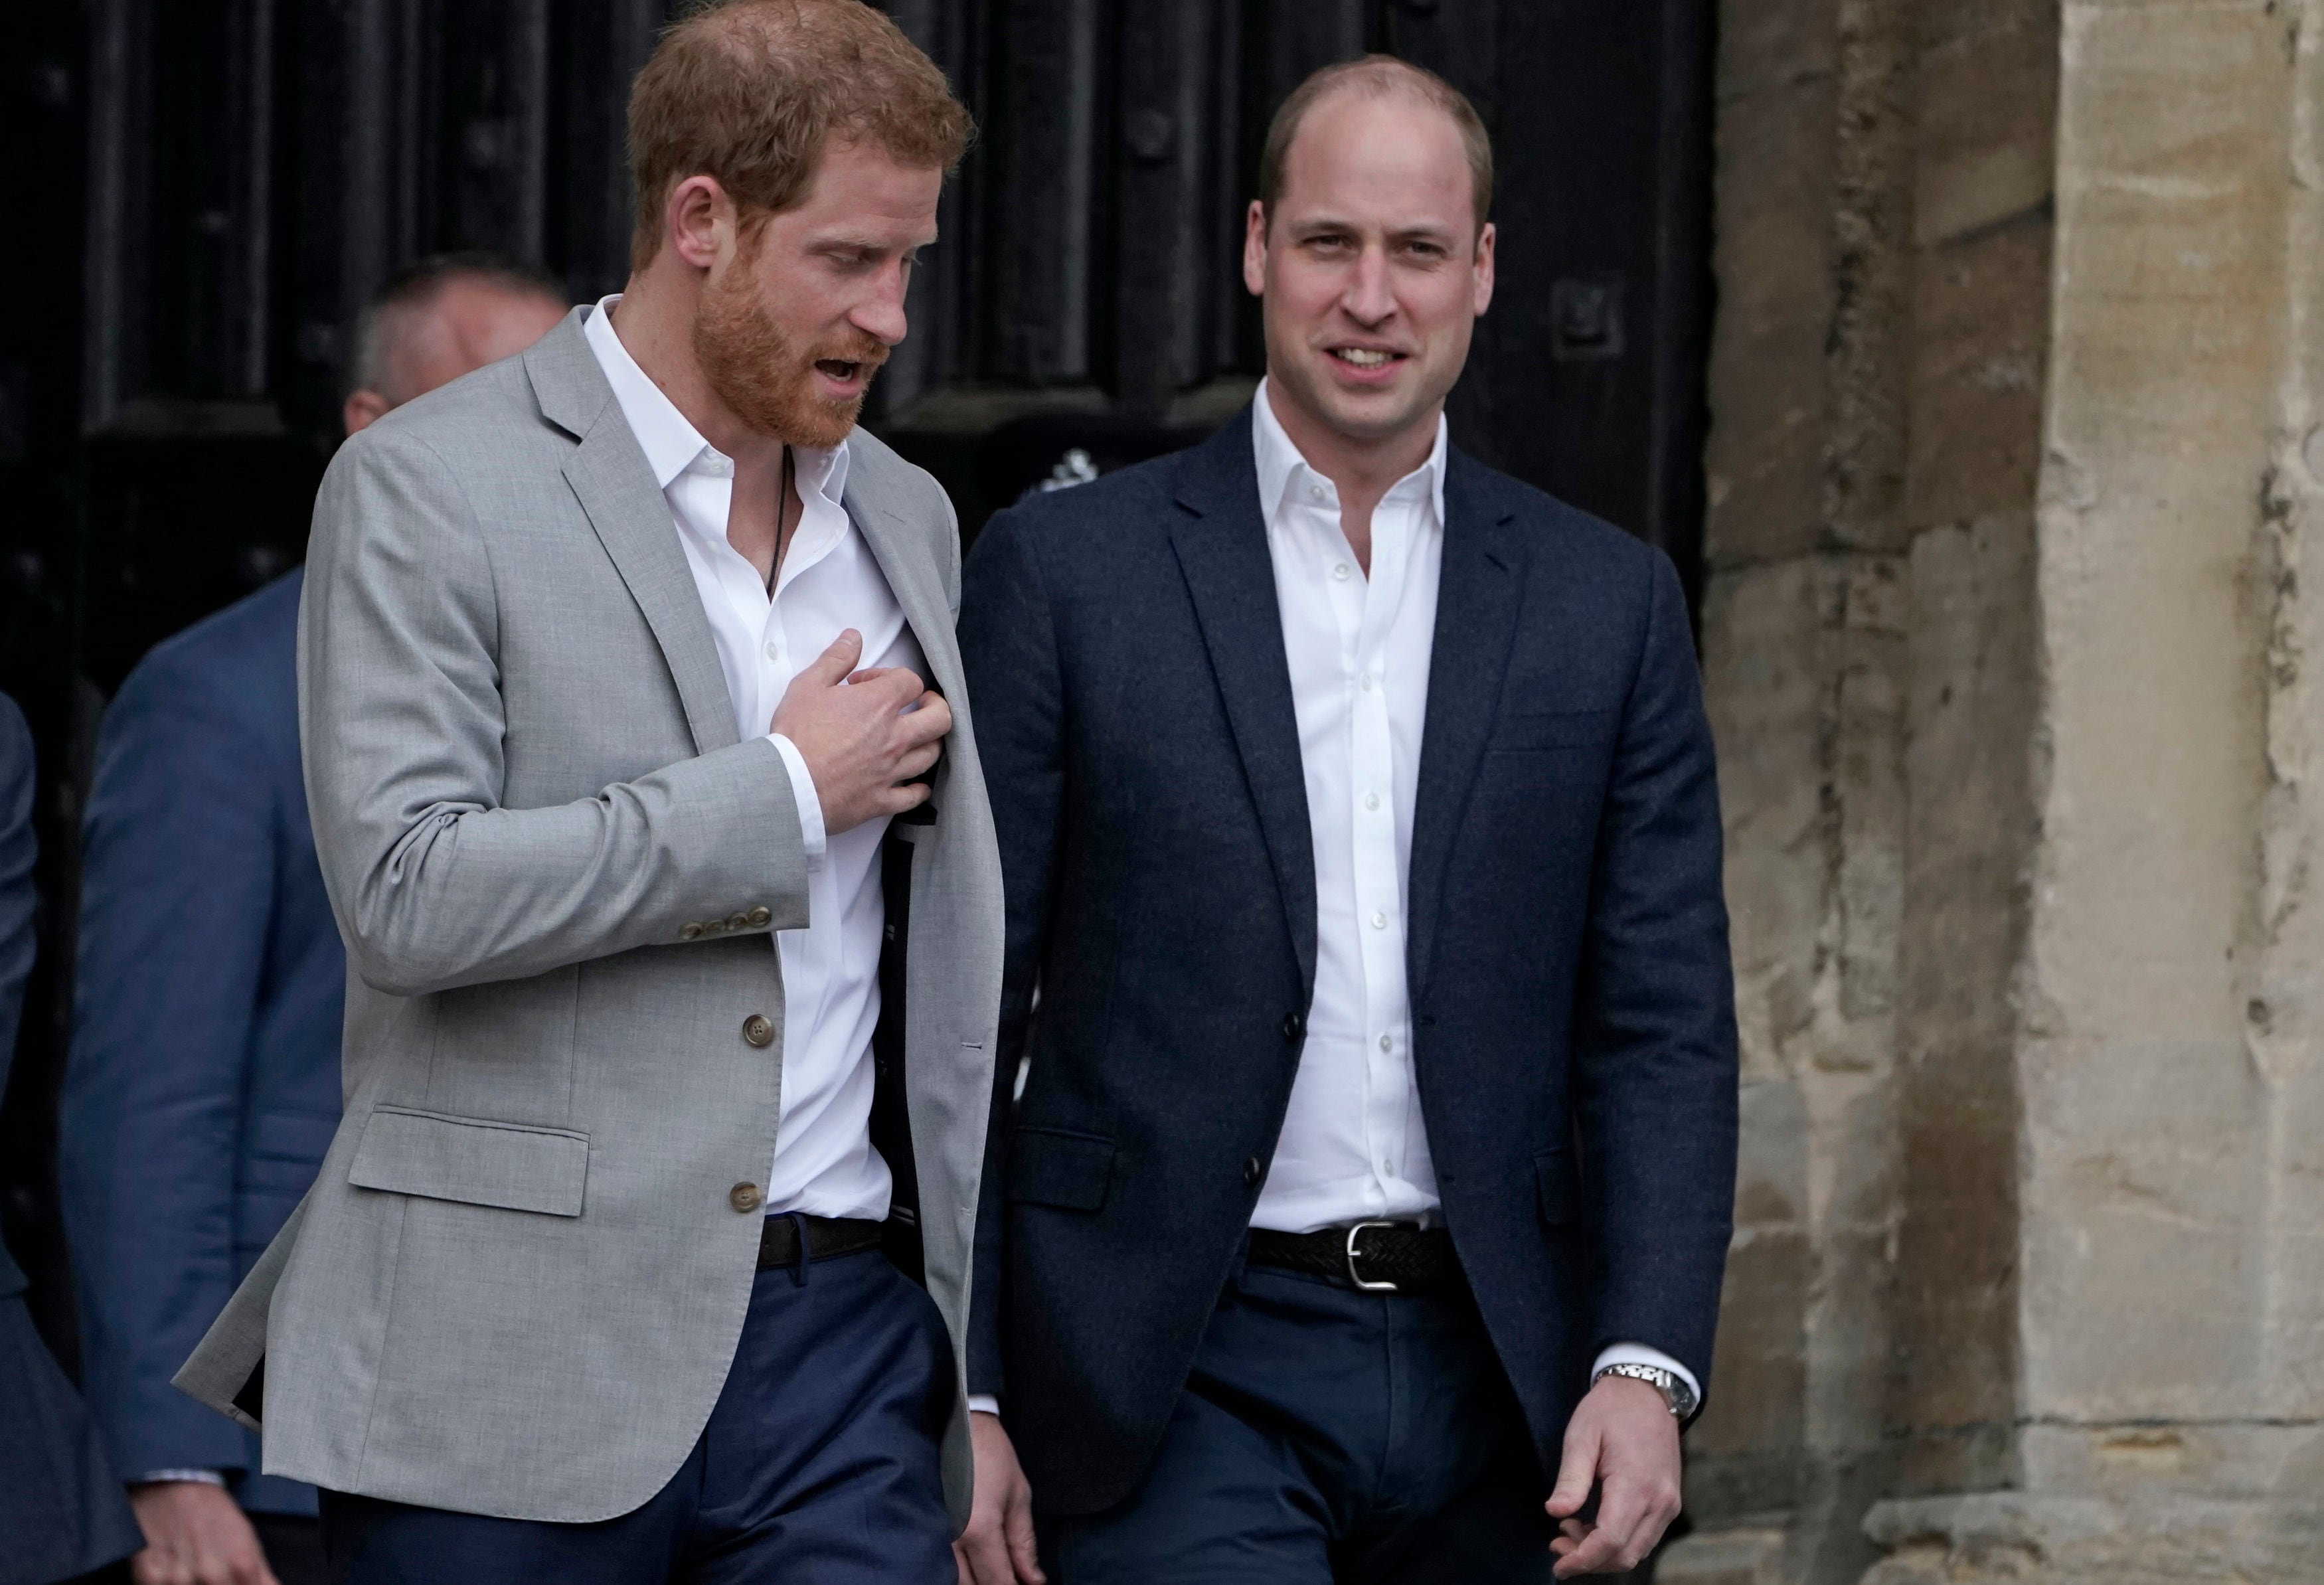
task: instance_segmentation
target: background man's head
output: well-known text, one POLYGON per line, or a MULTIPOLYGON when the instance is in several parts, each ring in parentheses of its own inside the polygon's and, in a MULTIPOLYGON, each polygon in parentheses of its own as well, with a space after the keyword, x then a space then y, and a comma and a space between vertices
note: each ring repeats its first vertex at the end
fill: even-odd
POLYGON ((399 270, 373 295, 358 318, 350 392, 342 409, 345 431, 352 436, 390 410, 477 368, 526 349, 554 326, 567 310, 564 288, 546 272, 510 256, 482 251, 433 255, 399 270))
POLYGON ((693 12, 667 32, 633 87, 629 111, 630 152, 638 192, 632 290, 692 292, 692 353, 711 389, 738 419, 761 434, 815 447, 835 446, 853 426, 872 377, 905 333, 904 294, 915 253, 934 239, 936 197, 971 137, 971 120, 937 69, 882 13, 859 0, 720 0, 693 12))
POLYGON ((1352 441, 1388 441, 1431 425, 1466 361, 1475 319, 1489 304, 1493 282, 1492 153, 1486 129, 1465 97, 1432 73, 1390 57, 1372 56, 1319 70, 1293 92, 1275 115, 1263 149, 1258 197, 1249 212, 1244 263, 1246 285, 1263 299, 1269 387, 1314 422, 1352 441))

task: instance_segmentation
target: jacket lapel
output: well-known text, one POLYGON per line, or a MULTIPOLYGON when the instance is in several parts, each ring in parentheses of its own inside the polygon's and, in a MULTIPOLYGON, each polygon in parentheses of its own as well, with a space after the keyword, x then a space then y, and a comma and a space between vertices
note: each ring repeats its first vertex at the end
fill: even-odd
POLYGON ((1315 969, 1316 904, 1313 852, 1301 753, 1271 558, 1258 493, 1249 409, 1185 457, 1176 496, 1183 512, 1171 528, 1171 541, 1190 593, 1282 897, 1304 986, 1312 986, 1315 969))
POLYGON ((941 585, 937 567, 928 552, 928 530, 906 520, 893 504, 887 477, 889 459, 875 453, 860 429, 851 443, 850 473, 844 501, 851 520, 866 541, 934 674, 933 686, 953 702, 964 698, 950 604, 941 585))
POLYGON ((706 617, 667 502, 583 333, 581 308, 523 356, 544 415, 581 441, 563 473, 655 637, 678 689, 697 752, 707 753, 738 742, 733 706, 706 617))
POLYGON ((1523 544, 1510 526, 1516 512, 1479 465, 1460 452, 1448 456, 1442 570, 1416 792, 1408 882, 1407 971, 1412 1006, 1420 1009, 1432 961, 1445 863, 1496 715, 1521 604, 1524 563, 1523 544))

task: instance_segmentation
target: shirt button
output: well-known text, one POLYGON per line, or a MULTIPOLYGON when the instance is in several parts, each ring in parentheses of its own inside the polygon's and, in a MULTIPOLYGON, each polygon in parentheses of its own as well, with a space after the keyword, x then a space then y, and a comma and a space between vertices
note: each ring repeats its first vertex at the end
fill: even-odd
POLYGON ((1371 925, 1376 929, 1386 929, 1388 923, 1388 917, 1383 911, 1375 911, 1371 917, 1371 925))
POLYGON ((1308 493, 1311 499, 1320 501, 1325 498, 1326 491, 1323 484, 1311 482, 1308 487, 1308 493))
POLYGON ((742 1036, 748 1044, 755 1047, 763 1048, 770 1045, 774 1037, 774 1030, 770 1021, 762 1015, 754 1013, 745 1019, 742 1027, 742 1036))
POLYGON ((1344 581, 1351 576, 1351 569, 1347 563, 1340 563, 1335 565, 1333 570, 1333 576, 1336 579, 1344 581))
POLYGON ((1379 807, 1380 801, 1379 796, 1375 791, 1365 794, 1364 806, 1367 810, 1375 811, 1379 807))
POLYGON ((752 1183, 745 1182, 735 1184, 728 1195, 730 1204, 736 1212, 748 1213, 759 1209, 764 1202, 760 1187, 752 1183))
POLYGON ((1379 1040, 1379 1048, 1383 1053, 1389 1052, 1393 1049, 1393 1041, 1390 1036, 1383 1034, 1379 1040))
POLYGON ((1373 686, 1373 679, 1370 672, 1360 675, 1360 687, 1362 690, 1367 692, 1370 691, 1373 686))
POLYGON ((780 646, 776 641, 769 641, 765 646, 765 654, 769 659, 779 661, 781 655, 780 646))

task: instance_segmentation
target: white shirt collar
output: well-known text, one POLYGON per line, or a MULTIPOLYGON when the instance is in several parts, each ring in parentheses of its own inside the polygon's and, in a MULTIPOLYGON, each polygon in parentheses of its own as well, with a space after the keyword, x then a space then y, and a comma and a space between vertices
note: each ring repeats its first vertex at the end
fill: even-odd
MULTIPOLYGON (((1283 507, 1286 492, 1310 477, 1337 498, 1334 485, 1308 464, 1271 409, 1268 380, 1262 379, 1254 396, 1253 443, 1260 502, 1270 526, 1283 507)), ((1392 486, 1387 496, 1425 489, 1439 527, 1445 522, 1444 480, 1450 427, 1441 412, 1430 457, 1419 467, 1392 486)))
MULTIPOLYGON (((618 293, 602 298, 584 321, 585 336, 602 368, 625 419, 654 473, 657 487, 666 491, 676 477, 699 464, 707 472, 731 477, 733 461, 709 444, 632 357, 613 329, 612 309, 622 299, 618 293)), ((848 473, 849 447, 845 439, 829 451, 793 447, 802 484, 840 505, 848 473)))

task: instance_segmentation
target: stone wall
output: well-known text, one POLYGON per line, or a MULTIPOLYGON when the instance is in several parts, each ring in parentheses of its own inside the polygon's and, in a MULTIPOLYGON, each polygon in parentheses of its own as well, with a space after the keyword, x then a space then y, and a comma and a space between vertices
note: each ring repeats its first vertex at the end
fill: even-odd
POLYGON ((1712 1406, 1690 1439, 1692 1537, 1666 1553, 1661 1581, 2324 1579, 2324 926, 2309 895, 2324 799, 2307 788, 2324 697, 2303 680, 2317 612, 2300 578, 2324 501, 2324 0, 1725 0, 1720 84, 1719 327, 1714 348, 1704 668, 1722 758, 1745 1061, 1743 1182, 1712 1406))

